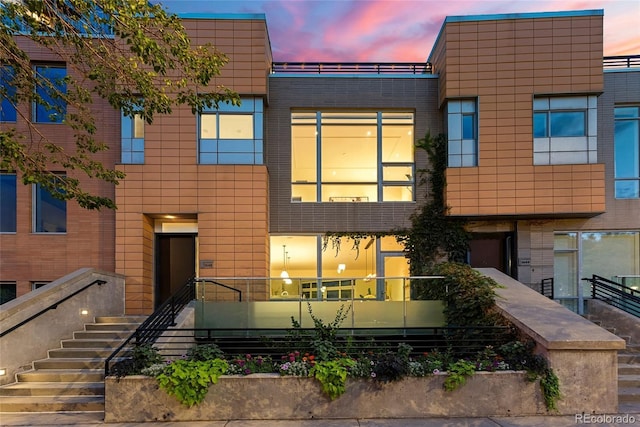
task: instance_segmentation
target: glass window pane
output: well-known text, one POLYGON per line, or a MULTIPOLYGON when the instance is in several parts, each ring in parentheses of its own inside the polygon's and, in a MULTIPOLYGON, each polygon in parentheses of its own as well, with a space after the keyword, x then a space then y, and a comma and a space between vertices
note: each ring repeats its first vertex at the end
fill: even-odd
POLYGON ((39 80, 36 86, 36 94, 42 99, 42 103, 36 103, 34 113, 36 122, 47 123, 61 123, 66 112, 66 103, 59 97, 66 92, 66 84, 65 80, 66 74, 66 68, 58 66, 36 66, 35 69, 39 80))
POLYGON ((413 125, 408 125, 404 126, 398 125, 383 125, 382 130, 382 162, 386 163, 399 162, 414 162, 414 144, 413 125))
POLYGON ((614 116, 616 119, 621 118, 638 118, 640 115, 640 107, 616 107, 614 110, 614 116))
POLYGON ((346 184, 342 185, 338 184, 322 184, 322 201, 327 202, 377 202, 377 185, 375 184, 368 185, 346 184))
POLYGON ((383 186, 383 201, 387 202, 392 201, 404 201, 406 202, 413 201, 413 186, 383 186))
POLYGON ((200 119, 200 139, 213 139, 217 138, 217 114, 201 114, 200 119))
POLYGON ((316 182, 316 128, 315 124, 313 126, 307 125, 296 125, 292 126, 292 149, 291 160, 292 182, 316 182))
POLYGON ((582 253, 583 277, 590 277, 594 274, 610 279, 617 275, 634 275, 640 273, 640 233, 636 232, 596 232, 592 233, 582 233, 582 253))
POLYGON ((640 198, 640 180, 621 180, 615 182, 615 197, 619 199, 636 198, 640 198))
POLYGON ((336 125, 322 126, 322 139, 321 143, 322 157, 322 182, 377 182, 377 126, 336 125))
POLYGON ((199 163, 204 164, 216 164, 218 163, 217 158, 217 153, 204 153, 200 153, 199 163))
POLYGON ((383 180, 386 182, 392 181, 396 181, 413 182, 413 170, 412 166, 388 166, 384 165, 383 168, 383 180))
POLYGON ((462 139, 475 139, 475 122, 473 114, 464 114, 462 117, 462 139))
POLYGON ((554 250, 572 250, 577 249, 577 233, 570 233, 554 234, 554 250))
POLYGON ((35 216, 34 221, 35 223, 34 232, 40 233, 49 232, 61 233, 66 232, 66 202, 55 198, 46 190, 37 185, 35 187, 35 216))
POLYGON ((292 202, 317 202, 317 187, 315 184, 307 185, 303 185, 294 184, 292 187, 292 202))
POLYGON ((562 137, 585 136, 586 132, 585 112, 581 111, 566 112, 562 111, 550 111, 550 136, 555 137, 562 137))
POLYGON ((615 153, 615 178, 636 178, 640 177, 640 120, 615 120, 615 127, 614 147, 615 153))
POLYGON ((533 133, 534 137, 539 138, 546 137, 548 136, 547 123, 547 112, 542 113, 538 112, 534 113, 533 124, 533 133))
POLYGON ((0 174, 0 232, 16 232, 16 193, 16 174, 0 174))
POLYGON ((145 124, 144 120, 141 115, 137 114, 135 114, 133 120, 133 128, 132 137, 135 138, 144 138, 144 128, 145 124))
POLYGON ((11 86, 9 83, 13 76, 13 68, 8 66, 0 67, 0 86, 6 93, 7 97, 0 96, 2 100, 0 104, 0 122, 15 122, 17 118, 16 110, 13 104, 7 98, 15 96, 16 91, 15 87, 11 86))
POLYGON ((219 127, 220 125, 219 136, 220 139, 253 139, 253 115, 243 115, 221 114, 219 116, 219 127))
POLYGON ((398 241, 395 236, 384 236, 379 238, 381 249, 381 251, 401 252, 404 251, 404 244, 398 241))
POLYGON ((3 304, 12 300, 17 297, 16 286, 16 282, 0 282, 0 304, 3 304))
POLYGON ((254 153, 230 153, 218 152, 218 164, 253 164, 254 160, 254 153))

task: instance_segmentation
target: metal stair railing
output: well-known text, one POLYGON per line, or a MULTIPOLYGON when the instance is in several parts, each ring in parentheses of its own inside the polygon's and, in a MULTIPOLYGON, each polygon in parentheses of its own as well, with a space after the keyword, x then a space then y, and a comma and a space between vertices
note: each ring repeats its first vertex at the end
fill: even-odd
POLYGON ((176 318, 186 305, 195 298, 195 278, 190 278, 182 288, 175 293, 166 301, 137 328, 135 332, 124 341, 105 361, 105 376, 109 375, 110 366, 112 361, 120 355, 125 353, 124 349, 133 341, 133 345, 153 344, 168 328, 176 325, 176 318))
POLYGON ((597 275, 592 275, 592 277, 581 279, 591 283, 592 293, 592 298, 600 300, 637 317, 640 317, 640 292, 616 282, 597 275))
POLYGON ((551 299, 554 299, 554 278, 546 278, 541 280, 541 288, 540 290, 541 294, 551 299))
POLYGON ((90 283, 79 289, 67 296, 50 305, 33 315, 19 323, 1 332, 0 333, 0 338, 28 323, 43 314, 50 310, 57 309, 58 306, 68 300, 94 285, 100 286, 107 283, 105 280, 96 279, 90 283))

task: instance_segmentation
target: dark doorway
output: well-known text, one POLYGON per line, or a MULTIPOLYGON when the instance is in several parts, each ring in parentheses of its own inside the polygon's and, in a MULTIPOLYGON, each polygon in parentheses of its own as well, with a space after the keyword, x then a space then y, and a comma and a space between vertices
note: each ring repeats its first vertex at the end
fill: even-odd
POLYGON ((156 234, 156 278, 155 301, 155 308, 157 308, 184 285, 187 281, 195 275, 195 248, 196 234, 156 234))
POLYGON ((501 232, 499 233, 473 233, 469 248, 469 263, 472 267, 481 268, 494 268, 504 273, 516 278, 517 270, 513 264, 514 254, 514 240, 513 233, 509 232, 501 232))

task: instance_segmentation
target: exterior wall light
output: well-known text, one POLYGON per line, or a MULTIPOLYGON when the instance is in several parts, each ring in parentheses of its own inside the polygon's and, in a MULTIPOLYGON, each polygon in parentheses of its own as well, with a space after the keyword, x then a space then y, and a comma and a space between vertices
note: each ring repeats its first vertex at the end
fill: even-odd
POLYGON ((4 376, 8 373, 7 372, 6 368, 0 368, 0 376, 4 376))
POLYGON ((80 315, 85 316, 89 314, 89 310, 87 309, 81 309, 80 311, 80 315))

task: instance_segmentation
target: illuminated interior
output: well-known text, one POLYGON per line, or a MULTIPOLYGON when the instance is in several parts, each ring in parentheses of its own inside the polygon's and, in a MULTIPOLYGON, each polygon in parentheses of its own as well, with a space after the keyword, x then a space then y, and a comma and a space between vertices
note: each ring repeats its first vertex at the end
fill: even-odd
POLYGON ((413 201, 414 177, 414 114, 410 112, 293 112, 292 117, 292 202, 367 202, 390 201, 413 201))
POLYGON ((274 278, 271 283, 271 299, 347 300, 354 299, 368 299, 394 301, 409 300, 408 287, 409 265, 403 253, 403 248, 393 235, 379 238, 371 237, 361 240, 356 249, 353 239, 344 236, 341 240, 339 246, 333 245, 331 240, 323 251, 323 235, 306 235, 304 236, 271 236, 271 250, 270 277, 274 278))

